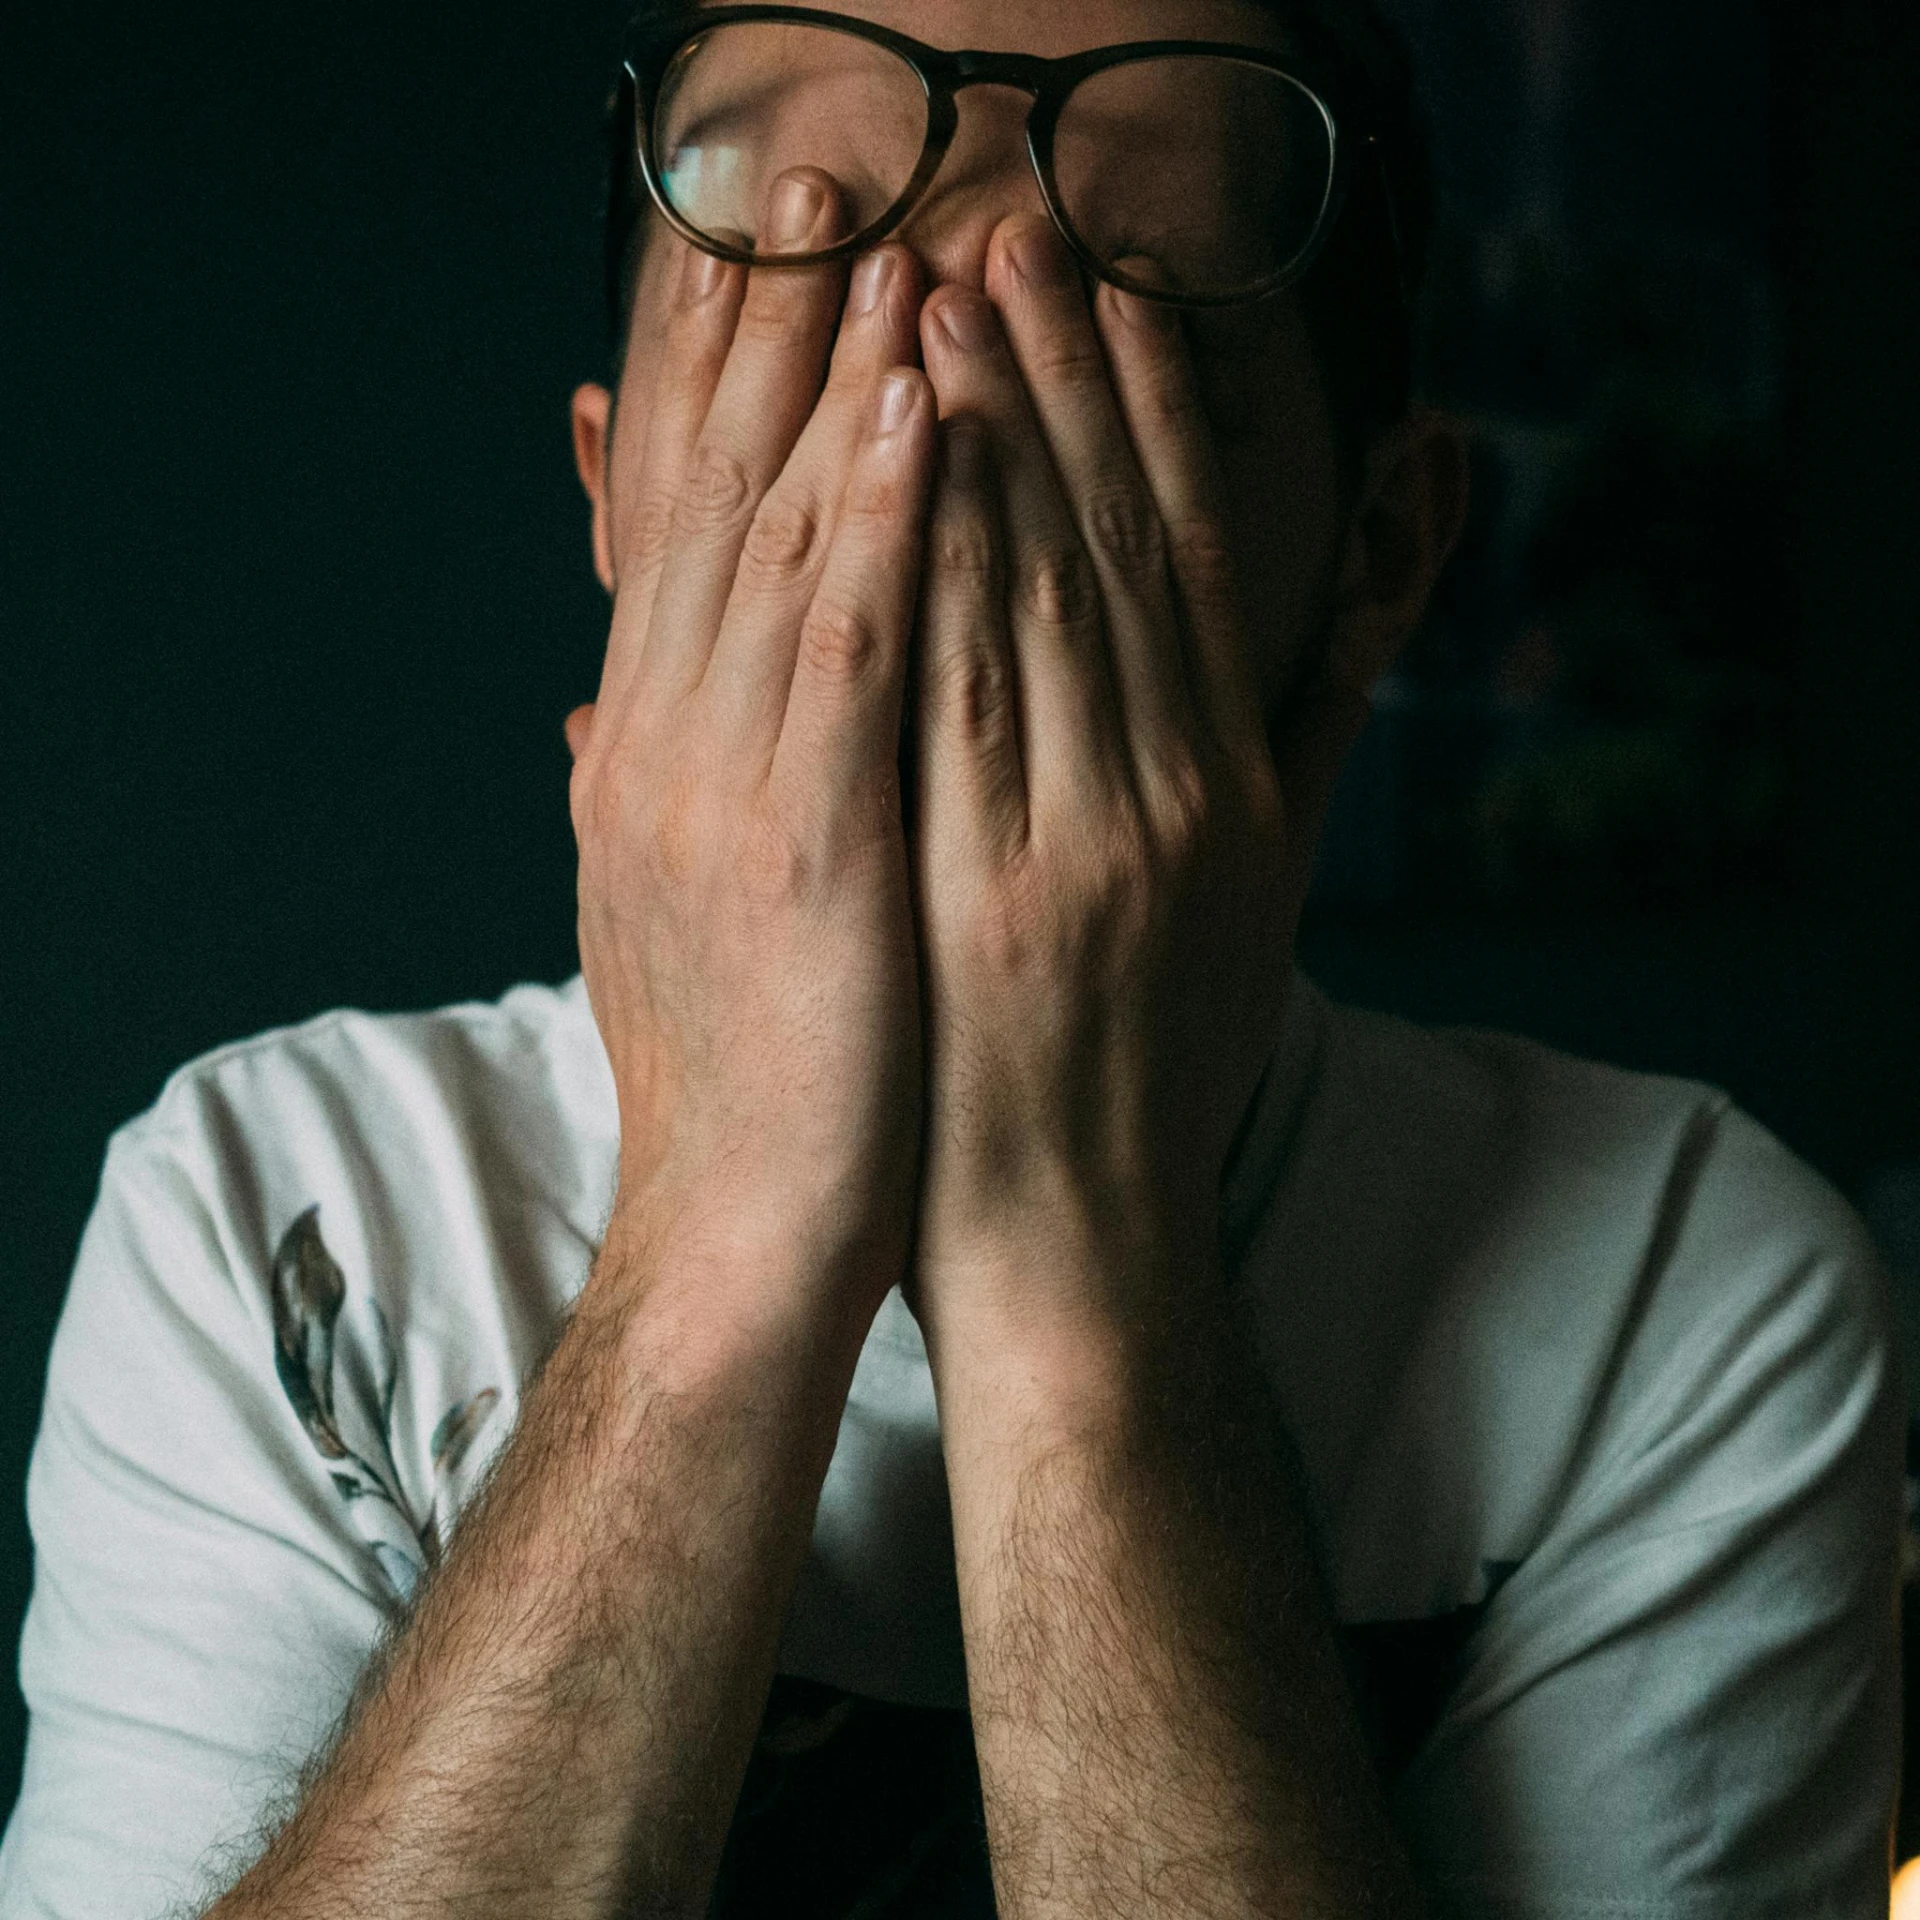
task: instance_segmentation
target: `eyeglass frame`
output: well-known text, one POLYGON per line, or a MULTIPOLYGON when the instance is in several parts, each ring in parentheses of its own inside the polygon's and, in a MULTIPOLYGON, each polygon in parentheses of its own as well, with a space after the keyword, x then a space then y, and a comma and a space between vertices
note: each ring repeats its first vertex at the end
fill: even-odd
POLYGON ((680 237, 707 254, 747 267, 812 267, 853 259, 897 231, 919 206, 943 166, 958 126, 957 94, 972 85, 1003 85, 1029 94, 1026 147, 1050 219, 1082 267, 1095 278, 1148 301, 1192 310, 1249 306, 1296 283, 1310 271, 1336 227, 1355 174, 1355 146, 1375 160, 1398 263, 1400 246, 1393 192, 1380 140, 1364 127, 1353 138, 1343 137, 1337 85, 1301 72, 1302 63, 1265 48, 1226 42, 1174 39, 1119 43, 1064 57, 938 49, 874 22, 825 10, 785 5, 735 5, 685 8, 670 19, 630 27, 612 120, 606 243, 607 286, 611 326, 617 339, 623 321, 629 248, 640 210, 631 183, 636 161, 654 207, 680 237), (1326 122, 1330 158, 1326 191, 1309 241, 1289 262, 1248 287, 1229 294, 1195 294, 1138 280, 1105 261, 1078 233, 1064 208, 1054 169, 1053 139, 1061 111, 1077 87, 1101 72, 1159 57, 1218 56, 1275 73, 1305 94, 1326 122), (702 34, 729 23, 810 25, 860 38, 893 54, 919 79, 928 99, 927 135, 919 161, 907 185, 885 211, 854 236, 818 252, 764 256, 725 243, 697 228, 671 203, 653 151, 653 124, 662 84, 676 55, 702 34))

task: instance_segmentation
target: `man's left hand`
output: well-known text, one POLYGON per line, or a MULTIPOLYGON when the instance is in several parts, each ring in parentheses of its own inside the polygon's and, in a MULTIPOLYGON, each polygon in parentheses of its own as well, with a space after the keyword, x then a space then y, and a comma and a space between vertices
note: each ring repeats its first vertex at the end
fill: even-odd
POLYGON ((1354 694, 1312 689, 1274 760, 1237 593, 1210 440, 1180 322, 1173 310, 1103 287, 1090 305, 1076 263, 1045 220, 1020 217, 995 234, 985 296, 948 285, 926 303, 921 343, 946 426, 922 597, 916 850, 928 1012, 929 1128, 913 1301, 933 1342, 965 1325, 968 1346, 1152 1321, 1170 1289, 1212 1270, 1221 1174, 1233 1137, 1276 1041, 1291 973, 1291 946, 1331 780, 1366 713, 1354 694))

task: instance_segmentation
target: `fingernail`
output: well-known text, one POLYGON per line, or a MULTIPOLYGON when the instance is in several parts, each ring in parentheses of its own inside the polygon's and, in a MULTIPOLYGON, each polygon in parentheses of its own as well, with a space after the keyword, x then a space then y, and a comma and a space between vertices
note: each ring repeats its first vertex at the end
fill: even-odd
POLYGON ((938 311, 939 324, 953 346, 963 351, 975 352, 988 350, 995 344, 998 333, 998 321, 991 305, 986 299, 968 290, 951 291, 943 300, 938 311))
POLYGON ((882 251, 871 254, 862 259, 855 272, 850 291, 849 307, 854 316, 868 315, 881 305, 891 284, 895 269, 895 261, 890 253, 882 251))
POLYGON ((878 403, 878 431, 883 436, 897 433, 906 425, 914 410, 918 394, 918 382, 909 373, 892 373, 883 380, 878 403))
POLYGON ((1076 277, 1078 266, 1058 234, 1050 225, 1031 224, 1020 230, 1009 242, 1008 251, 1015 272, 1032 287, 1054 289, 1066 285, 1076 277))
POLYGON ((818 183, 805 175, 788 176, 778 183, 774 192, 769 224, 769 239, 777 247, 796 247, 810 236, 825 198, 818 183))
POLYGON ((683 269, 682 292, 689 304, 706 300, 719 290, 728 263, 701 249, 691 248, 683 269))

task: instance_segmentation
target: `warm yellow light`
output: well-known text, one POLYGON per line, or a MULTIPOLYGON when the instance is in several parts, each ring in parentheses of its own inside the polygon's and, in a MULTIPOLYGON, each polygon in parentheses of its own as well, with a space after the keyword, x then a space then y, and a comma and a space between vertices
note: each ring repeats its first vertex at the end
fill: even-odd
POLYGON ((1908 1863, 1897 1875, 1892 1886, 1891 1920, 1920 1920, 1920 1857, 1908 1863))

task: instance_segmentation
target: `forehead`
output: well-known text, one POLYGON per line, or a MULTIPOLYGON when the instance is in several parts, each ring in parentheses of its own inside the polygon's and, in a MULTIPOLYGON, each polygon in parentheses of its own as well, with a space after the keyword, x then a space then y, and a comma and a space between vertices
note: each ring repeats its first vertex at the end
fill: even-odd
POLYGON ((1274 13, 1254 0, 832 0, 824 9, 873 21, 941 48, 1023 52, 1052 58, 1123 42, 1168 38, 1215 39, 1277 48, 1280 38, 1274 13))

